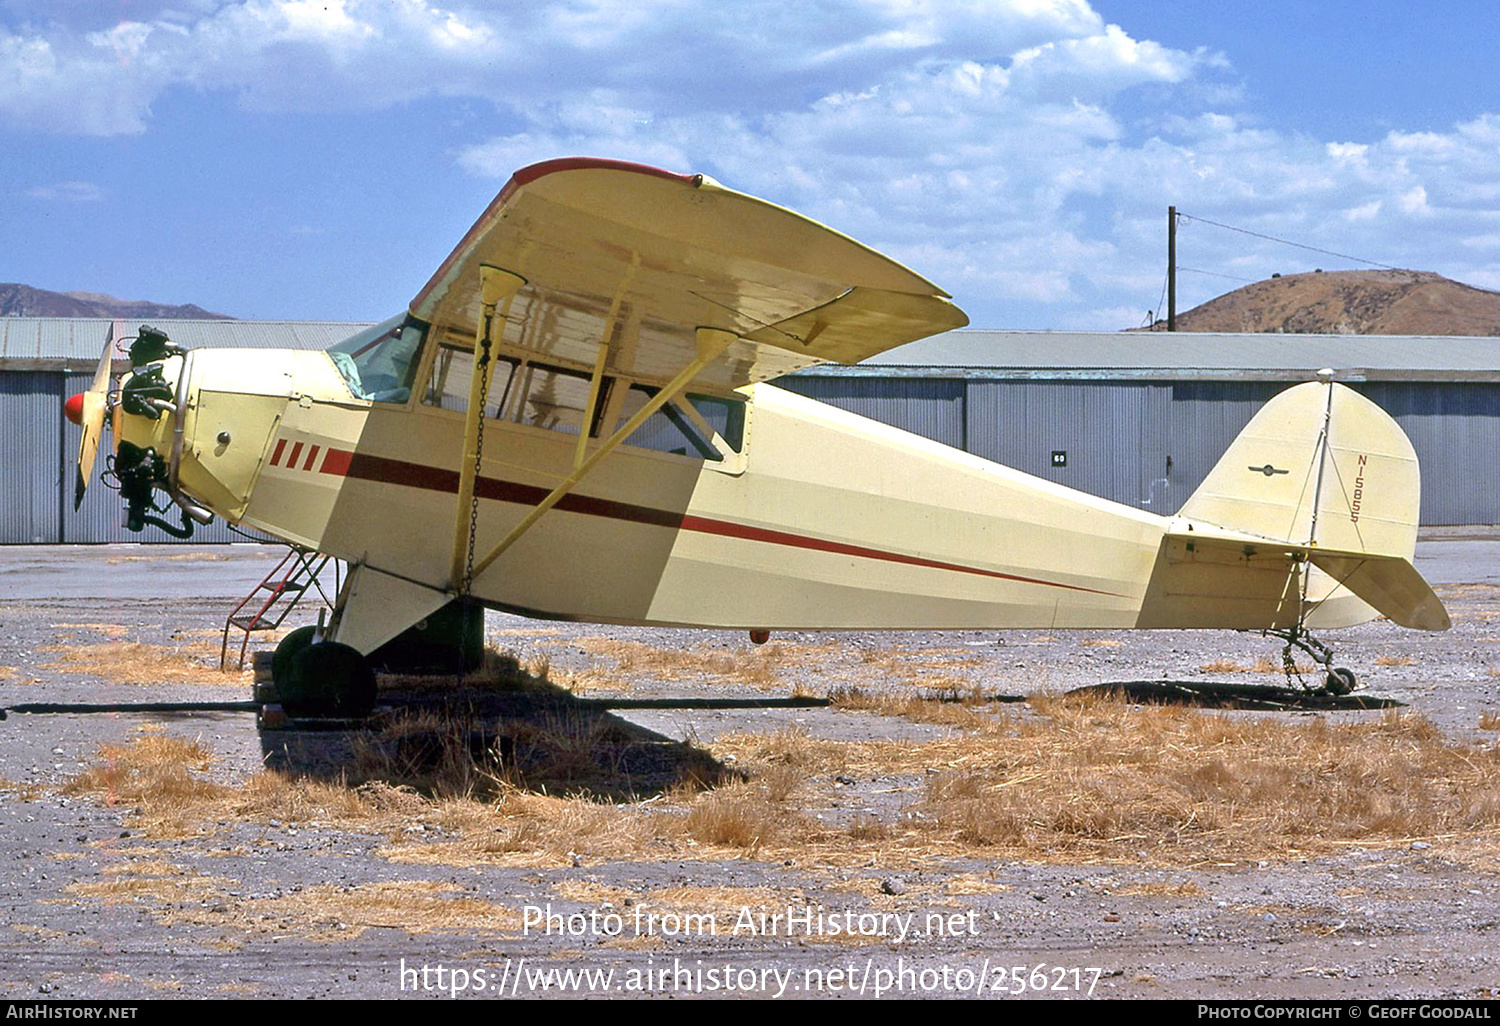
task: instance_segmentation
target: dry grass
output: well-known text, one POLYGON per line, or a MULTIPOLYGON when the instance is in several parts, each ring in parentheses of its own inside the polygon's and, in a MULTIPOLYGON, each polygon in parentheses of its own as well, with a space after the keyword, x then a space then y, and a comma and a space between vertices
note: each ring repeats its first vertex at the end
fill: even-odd
POLYGON ((131 745, 101 745, 97 762, 64 785, 62 793, 70 795, 98 795, 108 804, 122 803, 156 807, 187 806, 198 802, 218 800, 227 789, 203 776, 211 762, 211 755, 201 743, 149 733, 136 739, 131 745))
POLYGON ((1500 730, 1500 714, 1489 712, 1484 712, 1479 716, 1478 727, 1482 730, 1500 730))
POLYGON ((1206 893, 1200 886, 1191 881, 1182 881, 1177 883, 1150 883, 1126 885, 1113 891, 1113 894, 1120 897, 1136 896, 1185 897, 1192 898, 1203 897, 1206 893))
POLYGON ((1376 665, 1388 667, 1400 667, 1415 665, 1415 659, 1409 656, 1397 654, 1393 655, 1388 654, 1379 656, 1375 660, 1376 665))
POLYGON ((312 934, 315 939, 340 940, 355 938, 369 928, 399 929, 411 934, 442 932, 520 934, 522 918, 516 910, 466 894, 458 884, 421 880, 391 880, 351 887, 320 885, 270 899, 246 901, 245 913, 269 929, 294 929, 312 934))
POLYGON ((202 875, 179 866, 155 861, 129 863, 105 868, 102 880, 72 883, 65 890, 69 895, 110 904, 133 903, 147 906, 158 921, 168 926, 214 927, 248 935, 289 932, 324 941, 354 939, 370 928, 398 929, 410 934, 445 932, 519 934, 522 918, 514 910, 467 894, 457 884, 419 880, 396 880, 344 887, 325 885, 294 889, 276 896, 245 899, 233 896, 239 882, 227 878, 202 875))
POLYGON ((580 647, 591 653, 613 659, 619 674, 641 674, 664 680, 727 680, 762 688, 783 687, 782 675, 783 663, 799 647, 774 643, 743 649, 706 650, 702 648, 688 649, 664 649, 636 642, 604 638, 585 638, 578 641, 580 647))
POLYGON ((612 886, 589 880, 567 879, 555 882, 552 886, 552 893, 560 899, 585 904, 602 905, 606 903, 621 905, 628 900, 634 900, 636 894, 627 888, 612 886))
POLYGON ((1248 668, 1234 661, 1221 658, 1205 664, 1199 667, 1200 671, 1206 673, 1212 673, 1247 672, 1248 668))
POLYGON ((848 687, 831 690, 827 698, 834 708, 851 711, 869 712, 878 715, 904 718, 912 721, 975 729, 983 728, 993 722, 986 711, 992 704, 975 688, 913 692, 908 690, 875 692, 848 687))
POLYGON ((1108 648, 1114 648, 1123 647, 1125 642, 1115 639, 1087 639, 1081 643, 1083 647, 1108 648))
POLYGON ((739 783, 702 794, 689 805, 681 826, 691 838, 699 843, 726 848, 755 850, 764 848, 777 849, 807 836, 812 825, 806 816, 788 807, 768 788, 747 783, 739 783))
MULTIPOLYGON (((1375 723, 1330 726, 1320 720, 1296 723, 1211 716, 1187 709, 1134 708, 1104 699, 1033 699, 1038 716, 996 714, 982 731, 918 745, 882 743, 845 744, 809 739, 802 744, 802 762, 808 773, 907 774, 927 780, 902 817, 878 822, 859 817, 846 831, 852 841, 879 837, 883 849, 962 853, 987 848, 1025 857, 1135 858, 1142 849, 1171 862, 1204 858, 1260 858, 1334 848, 1348 841, 1483 834, 1500 826, 1500 754, 1444 742, 1434 727, 1419 717, 1390 715, 1375 723)), ((716 748, 754 758, 753 735, 723 738, 716 748)))
POLYGON ((962 874, 947 879, 943 886, 944 894, 951 896, 968 896, 1004 893, 1010 890, 1010 886, 972 874, 962 874))
POLYGON ((886 678, 886 682, 920 688, 930 692, 958 692, 974 689, 969 675, 984 665, 984 659, 968 650, 921 649, 914 651, 899 649, 859 649, 860 668, 856 676, 859 681, 868 681, 873 674, 886 678))
POLYGON ((130 864, 106 868, 103 880, 76 882, 66 888, 66 892, 75 896, 98 899, 107 904, 130 902, 146 903, 161 907, 191 903, 203 904, 221 898, 235 882, 221 877, 200 875, 178 866, 154 864, 130 864))
POLYGON ((491 797, 502 782, 505 769, 496 738, 487 734, 472 716, 439 711, 417 711, 396 716, 379 732, 356 736, 348 780, 358 784, 383 785, 403 793, 432 796, 439 799, 491 797))
MULTIPOLYGON (((1201 673, 1241 673, 1245 672, 1280 675, 1286 671, 1282 661, 1261 655, 1248 667, 1229 659, 1220 658, 1199 667, 1201 673)), ((1304 662, 1296 664, 1297 673, 1310 674, 1318 672, 1318 667, 1311 663, 1304 662)))
MULTIPOLYGON (((391 838, 384 852, 398 863, 564 865, 573 860, 796 856, 852 866, 878 853, 883 862, 967 856, 1099 861, 1151 859, 1165 865, 1286 857, 1338 850, 1349 843, 1374 844, 1500 835, 1500 752, 1448 742, 1421 716, 1390 714, 1366 724, 1207 715, 1184 707, 1137 707, 1095 696, 1032 699, 1030 708, 968 709, 963 729, 930 741, 835 741, 798 730, 725 735, 712 748, 744 773, 729 783, 691 780, 647 802, 609 803, 529 789, 467 742, 443 750, 411 771, 351 782, 318 782, 265 772, 234 786, 210 780, 207 754, 200 745, 147 734, 130 745, 102 748, 100 761, 69 784, 66 791, 135 805, 130 822, 162 835, 212 831, 218 821, 307 823, 379 833, 391 838), (876 792, 894 796, 864 808, 847 806, 847 795, 872 800, 866 789, 836 790, 832 777, 846 774, 864 782, 877 778, 910 782, 876 792), (836 797, 847 811, 825 824, 809 812, 836 797)), ((928 701, 931 708, 966 710, 963 703, 928 701)), ((1480 726, 1500 726, 1497 715, 1480 726)))
POLYGON ((383 673, 378 676, 379 690, 387 692, 397 691, 408 694, 435 693, 450 696, 458 687, 477 691, 538 692, 557 690, 549 678, 550 665, 546 656, 524 661, 512 653, 486 645, 479 665, 461 674, 395 674, 383 673))
POLYGON ((1046 723, 1019 723, 1016 737, 996 747, 997 762, 933 775, 918 806, 932 832, 978 846, 1105 855, 1141 848, 1234 856, 1325 848, 1336 841, 1447 835, 1491 830, 1500 825, 1500 755, 1445 743, 1433 726, 1421 717, 1390 715, 1373 724, 1331 726, 1320 720, 1296 724, 1205 715, 1184 709, 1135 709, 1100 700, 1032 700, 1046 723))
MULTIPOLYGON (((1250 672, 1281 675, 1285 673, 1285 666, 1281 660, 1262 656, 1257 658, 1255 662, 1250 668, 1250 672)), ((1294 665, 1298 674, 1311 674, 1318 671, 1318 665, 1308 662, 1299 662, 1294 665)))
POLYGON ((90 675, 121 683, 165 683, 210 684, 243 686, 249 671, 231 670, 222 671, 218 668, 219 646, 205 640, 169 647, 133 642, 113 642, 89 645, 53 646, 43 650, 58 653, 57 660, 42 668, 90 675))

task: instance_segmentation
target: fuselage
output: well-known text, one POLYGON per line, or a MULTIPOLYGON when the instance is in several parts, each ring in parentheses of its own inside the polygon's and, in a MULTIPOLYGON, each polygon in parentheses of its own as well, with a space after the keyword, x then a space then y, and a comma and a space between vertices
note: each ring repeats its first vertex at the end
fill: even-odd
MULTIPOLYGON (((688 442, 631 436, 472 582, 472 595, 489 605, 535 616, 618 623, 768 629, 1273 626, 1286 611, 1204 613, 1200 622, 1164 622, 1147 597, 1166 533, 1181 522, 1074 491, 771 386, 761 383, 703 401, 676 418, 688 442)), ((183 408, 154 421, 126 416, 117 436, 175 454, 170 485, 227 519, 433 589, 457 591, 453 570, 456 525, 475 525, 474 552, 487 552, 578 464, 578 422, 568 418, 570 379, 517 353, 482 423, 482 454, 474 511, 457 510, 465 414, 438 387, 445 349, 434 342, 411 355, 403 385, 363 398, 329 353, 201 349, 166 362, 183 408)), ((614 374, 590 435, 605 435, 630 409, 631 381, 614 374)), ((1350 606, 1349 623, 1369 615, 1350 606)))

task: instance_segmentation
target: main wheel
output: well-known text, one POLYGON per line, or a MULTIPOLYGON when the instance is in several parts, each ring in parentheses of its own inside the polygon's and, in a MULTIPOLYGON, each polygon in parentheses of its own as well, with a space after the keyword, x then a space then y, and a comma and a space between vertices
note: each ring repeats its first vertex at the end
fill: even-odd
POLYGON ((308 645, 292 656, 285 684, 278 682, 282 706, 291 717, 363 718, 373 710, 376 699, 375 673, 363 655, 352 647, 334 642, 318 642, 308 645))
POLYGON ((1326 677, 1325 688, 1329 693, 1336 695, 1347 695, 1357 688, 1357 678, 1353 671, 1346 668, 1331 667, 1326 677))
POLYGON ((316 626, 308 625, 293 630, 278 643, 272 655, 272 680, 279 688, 289 679, 292 661, 295 656, 310 646, 316 638, 317 630, 316 626))

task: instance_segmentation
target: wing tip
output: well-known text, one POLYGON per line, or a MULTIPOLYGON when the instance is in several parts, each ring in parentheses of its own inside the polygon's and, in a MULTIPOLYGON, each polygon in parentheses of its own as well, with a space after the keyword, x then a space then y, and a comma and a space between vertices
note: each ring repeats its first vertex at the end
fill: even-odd
POLYGON ((700 174, 680 173, 641 163, 608 158, 573 156, 550 159, 526 166, 514 172, 511 177, 511 183, 518 188, 555 173, 585 170, 602 170, 621 171, 648 175, 677 181, 694 186, 702 184, 707 176, 700 174))

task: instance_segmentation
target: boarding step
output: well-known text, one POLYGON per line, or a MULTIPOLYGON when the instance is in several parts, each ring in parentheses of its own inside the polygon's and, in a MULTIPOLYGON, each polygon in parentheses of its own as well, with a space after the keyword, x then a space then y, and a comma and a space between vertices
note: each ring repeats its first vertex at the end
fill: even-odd
POLYGON ((339 588, 340 566, 331 556, 291 545, 283 558, 230 613, 225 622, 221 645, 221 669, 227 668, 230 632, 237 629, 243 633, 239 653, 238 668, 243 670, 251 634, 278 629, 311 588, 315 590, 322 603, 331 610, 335 602, 324 588, 322 578, 331 563, 333 568, 332 596, 336 596, 339 588))

